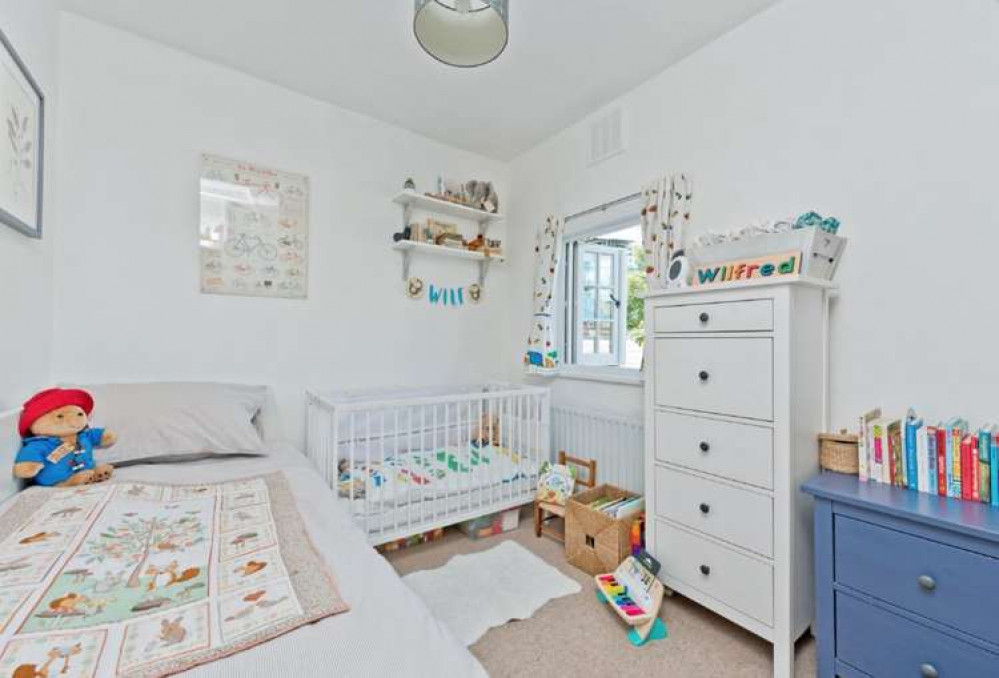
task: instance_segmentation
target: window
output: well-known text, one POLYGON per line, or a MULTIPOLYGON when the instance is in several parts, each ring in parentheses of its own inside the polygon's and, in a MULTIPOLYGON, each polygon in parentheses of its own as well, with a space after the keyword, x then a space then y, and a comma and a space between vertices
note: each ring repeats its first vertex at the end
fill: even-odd
POLYGON ((563 353, 567 365, 596 366, 636 369, 641 367, 644 332, 644 304, 639 295, 646 290, 644 253, 637 213, 625 211, 624 215, 602 215, 585 230, 574 228, 571 220, 565 242, 562 306, 563 353))

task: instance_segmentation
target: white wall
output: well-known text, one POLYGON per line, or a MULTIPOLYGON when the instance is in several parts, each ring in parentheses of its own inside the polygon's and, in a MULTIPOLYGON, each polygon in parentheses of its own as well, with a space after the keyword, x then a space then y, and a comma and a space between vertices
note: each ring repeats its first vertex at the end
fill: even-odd
MULTIPOLYGON (((569 213, 633 192, 663 171, 685 170, 694 177, 694 228, 722 229, 813 209, 840 217, 850 246, 838 274, 842 294, 832 310, 832 424, 851 427, 857 414, 878 403, 900 415, 910 403, 935 419, 961 412, 976 422, 999 417, 999 362, 995 349, 999 323, 995 275, 999 237, 996 159, 999 153, 999 4, 993 0, 785 0, 618 100, 628 121, 628 152, 589 169, 586 164, 587 127, 577 124, 512 162, 514 224, 540 224, 546 212, 569 213)), ((640 389, 563 381, 555 384, 555 399, 620 411, 641 412, 640 389)), ((531 245, 522 237, 515 260, 512 327, 526 328, 529 314, 531 245)), ((506 351, 512 373, 518 373, 523 337, 516 336, 506 351)))
MULTIPOLYGON (((214 379, 275 384, 289 437, 301 439, 303 388, 444 384, 502 377, 502 319, 508 317, 506 273, 497 266, 489 276, 482 305, 443 309, 407 299, 403 291, 400 254, 390 250, 391 233, 401 227, 401 210, 390 201, 408 175, 427 188, 439 173, 496 180, 501 199, 509 201, 505 164, 457 150, 71 14, 62 15, 62 102, 60 163, 66 180, 60 203, 65 226, 56 255, 54 374, 65 380, 214 379), (312 189, 309 300, 303 301, 201 295, 198 288, 197 249, 199 153, 209 152, 309 175, 312 189)), ((419 260, 411 273, 436 284, 473 283, 478 270, 467 262, 419 260)))
POLYGON ((57 107, 58 0, 0 0, 0 27, 13 45, 46 96, 47 114, 43 217, 43 240, 30 239, 0 223, 0 320, 0 411, 17 407, 31 393, 46 385, 50 375, 52 287, 52 246, 58 229, 52 207, 56 191, 53 168, 56 147, 55 118, 57 107))

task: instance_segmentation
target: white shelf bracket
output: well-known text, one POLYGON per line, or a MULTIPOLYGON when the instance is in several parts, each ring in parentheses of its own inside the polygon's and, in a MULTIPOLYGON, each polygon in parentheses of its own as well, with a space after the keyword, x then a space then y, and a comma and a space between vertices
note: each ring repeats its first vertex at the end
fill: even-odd
POLYGON ((402 230, 403 230, 410 225, 411 215, 412 211, 412 207, 409 203, 403 206, 403 219, 402 230))
POLYGON ((484 284, 490 262, 488 258, 479 262, 479 270, 478 283, 480 287, 484 288, 484 284))
POLYGON ((412 254, 412 250, 406 250, 401 252, 402 258, 402 279, 404 282, 408 281, 409 277, 410 266, 412 254))

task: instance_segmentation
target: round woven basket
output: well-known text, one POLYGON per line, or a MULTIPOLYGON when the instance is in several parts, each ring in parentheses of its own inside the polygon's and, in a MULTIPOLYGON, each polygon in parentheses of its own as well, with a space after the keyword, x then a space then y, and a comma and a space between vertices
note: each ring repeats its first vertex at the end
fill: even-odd
POLYGON ((843 430, 837 434, 822 433, 818 435, 820 452, 819 457, 821 469, 848 474, 857 475, 859 470, 858 453, 858 437, 843 430))

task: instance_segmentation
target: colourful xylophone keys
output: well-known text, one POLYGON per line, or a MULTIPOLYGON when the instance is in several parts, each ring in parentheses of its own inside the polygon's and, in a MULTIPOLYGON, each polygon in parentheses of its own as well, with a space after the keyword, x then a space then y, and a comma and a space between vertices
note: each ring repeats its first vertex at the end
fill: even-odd
POLYGON ((627 594, 627 587, 619 583, 613 575, 605 575, 598 577, 602 587, 613 604, 623 611, 629 616, 639 616, 645 613, 643 609, 636 604, 627 594))

